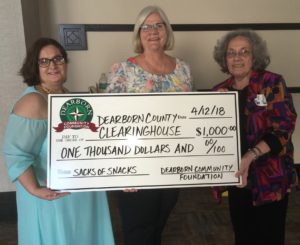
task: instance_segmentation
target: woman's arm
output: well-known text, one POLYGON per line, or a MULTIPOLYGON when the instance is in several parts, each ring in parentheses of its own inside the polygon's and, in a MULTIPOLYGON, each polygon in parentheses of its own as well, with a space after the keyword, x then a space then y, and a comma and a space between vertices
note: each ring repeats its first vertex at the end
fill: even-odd
POLYGON ((53 200, 68 194, 69 193, 57 193, 44 187, 40 187, 37 180, 32 167, 38 157, 39 152, 47 133, 47 125, 46 121, 47 117, 47 102, 40 94, 34 93, 30 93, 21 98, 14 107, 13 112, 10 116, 5 136, 4 149, 4 155, 9 174, 12 181, 19 180, 19 181, 29 193, 40 198, 48 200, 53 200))
POLYGON ((243 187, 247 185, 247 181, 248 171, 251 163, 255 160, 264 155, 268 153, 272 155, 279 155, 286 154, 289 143, 291 139, 291 136, 294 130, 296 118, 297 116, 293 105, 292 96, 288 93, 284 79, 280 76, 274 74, 272 78, 266 81, 272 80, 274 82, 268 85, 266 89, 268 98, 273 98, 268 101, 267 109, 268 112, 266 117, 264 118, 264 122, 267 127, 265 135, 262 136, 255 145, 246 152, 242 158, 240 170, 236 174, 237 178, 238 176, 242 177, 242 183, 239 187, 243 187))
POLYGON ((44 187, 40 187, 38 184, 32 168, 33 167, 29 167, 28 169, 21 174, 18 178, 19 181, 28 192, 33 195, 39 198, 51 201, 65 196, 69 194, 70 193, 64 192, 56 192, 44 187))
POLYGON ((271 149, 265 141, 261 141, 257 144, 252 148, 251 148, 242 156, 240 169, 239 170, 235 175, 236 177, 240 177, 242 178, 242 182, 241 185, 237 186, 242 188, 245 187, 247 184, 247 180, 249 168, 252 162, 260 157, 265 154, 270 152, 271 149))

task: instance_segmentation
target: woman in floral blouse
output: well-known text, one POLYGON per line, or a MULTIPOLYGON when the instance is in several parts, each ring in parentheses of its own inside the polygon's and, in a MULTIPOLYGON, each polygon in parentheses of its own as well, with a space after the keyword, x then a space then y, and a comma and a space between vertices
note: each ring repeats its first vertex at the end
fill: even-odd
POLYGON ((235 236, 235 245, 284 245, 285 221, 288 204, 288 194, 297 181, 293 157, 293 145, 291 139, 297 117, 291 95, 288 93, 284 79, 281 75, 265 70, 270 61, 265 42, 255 32, 247 30, 238 30, 227 33, 217 44, 214 51, 214 58, 220 66, 222 71, 231 75, 227 80, 215 86, 214 90, 223 91, 238 91, 239 97, 241 144, 242 159, 240 169, 235 175, 242 178, 242 184, 237 187, 228 187, 229 201, 229 208, 235 236))
MULTIPOLYGON (((171 50, 174 44, 174 36, 170 24, 166 15, 161 8, 154 6, 147 6, 138 15, 133 34, 134 50, 138 55, 134 57, 130 57, 126 61, 113 65, 109 78, 109 85, 106 92, 113 93, 137 93, 160 92, 184 92, 191 91, 192 87, 190 72, 188 65, 180 59, 172 57, 166 54, 164 50, 171 50)), ((168 217, 176 203, 178 195, 178 189, 166 189, 138 190, 133 189, 118 193, 119 207, 121 215, 124 234, 125 244, 132 245, 157 245, 161 244, 161 234, 168 217)))

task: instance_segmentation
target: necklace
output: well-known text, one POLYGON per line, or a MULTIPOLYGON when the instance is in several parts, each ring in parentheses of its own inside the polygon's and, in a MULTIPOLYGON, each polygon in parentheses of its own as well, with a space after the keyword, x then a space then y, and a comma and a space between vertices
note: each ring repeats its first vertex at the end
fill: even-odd
POLYGON ((173 59, 167 56, 164 56, 159 59, 159 61, 155 62, 155 60, 149 59, 144 55, 141 55, 139 59, 139 64, 142 68, 148 72, 159 76, 163 76, 171 72, 175 69, 176 64, 175 64, 173 59))
POLYGON ((164 61, 161 64, 155 63, 152 64, 152 63, 145 59, 144 61, 144 65, 147 71, 148 70, 150 73, 158 75, 163 75, 167 73, 166 70, 167 72, 167 66, 164 61))
POLYGON ((66 88, 62 87, 58 90, 51 90, 45 87, 40 84, 39 84, 34 87, 40 92, 47 94, 57 94, 66 93, 69 91, 66 88))

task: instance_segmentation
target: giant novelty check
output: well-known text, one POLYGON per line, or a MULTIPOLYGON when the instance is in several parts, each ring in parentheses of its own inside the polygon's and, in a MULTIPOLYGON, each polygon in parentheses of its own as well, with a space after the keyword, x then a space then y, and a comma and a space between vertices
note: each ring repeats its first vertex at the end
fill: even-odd
POLYGON ((49 95, 49 138, 48 151, 48 187, 55 190, 77 191, 100 190, 114 190, 128 188, 161 188, 207 186, 230 185, 237 185, 241 181, 234 176, 240 165, 240 147, 238 107, 238 96, 236 92, 193 92, 189 93, 160 93, 138 94, 75 94, 49 95))

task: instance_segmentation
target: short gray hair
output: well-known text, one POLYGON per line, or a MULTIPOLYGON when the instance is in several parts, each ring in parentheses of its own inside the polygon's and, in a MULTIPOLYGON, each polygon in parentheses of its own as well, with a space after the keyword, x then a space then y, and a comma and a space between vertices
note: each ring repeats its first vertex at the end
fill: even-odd
POLYGON ((140 28, 143 23, 148 16, 153 13, 158 13, 162 19, 164 23, 166 28, 167 38, 164 50, 172 50, 172 49, 174 45, 174 36, 173 31, 167 16, 163 10, 160 7, 156 6, 148 6, 144 8, 143 8, 139 14, 138 14, 134 28, 133 37, 133 44, 134 52, 138 53, 142 53, 144 51, 140 38, 140 28))
POLYGON ((226 55, 228 47, 229 42, 234 38, 239 36, 246 38, 249 42, 251 46, 252 50, 252 69, 255 71, 262 71, 266 69, 270 62, 270 57, 267 49, 266 42, 255 32, 251 30, 243 29, 238 30, 234 30, 229 32, 219 40, 214 48, 214 58, 216 62, 220 65, 221 71, 225 73, 229 73, 229 72, 226 60, 226 55))

